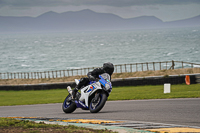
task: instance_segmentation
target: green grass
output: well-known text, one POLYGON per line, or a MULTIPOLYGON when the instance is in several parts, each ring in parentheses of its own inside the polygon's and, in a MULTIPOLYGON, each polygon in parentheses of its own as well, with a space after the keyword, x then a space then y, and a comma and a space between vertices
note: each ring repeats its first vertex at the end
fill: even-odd
MULTIPOLYGON (((163 94, 164 89, 164 85, 148 86, 135 86, 119 87, 115 87, 113 88, 108 100, 118 100, 147 99, 153 99, 174 98, 200 98, 200 84, 196 84, 188 85, 183 84, 179 85, 171 85, 171 93, 163 94)), ((58 103, 62 103, 67 95, 68 95, 67 89, 53 89, 55 90, 50 90, 20 91, 0 91, 0 106, 17 105, 37 104, 58 103)))
POLYGON ((196 84, 188 85, 183 84, 179 85, 171 85, 171 93, 168 93, 164 94, 164 85, 148 86, 139 86, 121 87, 117 87, 113 88, 113 90, 111 96, 110 95, 109 100, 123 100, 142 99, 158 99, 177 98, 199 98, 200 96, 200 84, 196 84))
POLYGON ((65 98, 68 94, 68 93, 67 89, 56 89, 52 90, 45 90, 21 91, 0 91, 0 106, 13 105, 19 105, 36 104, 41 104, 54 103, 58 103, 63 102, 65 98))
MULTIPOLYGON (((38 128, 44 128, 51 127, 51 125, 45 124, 41 122, 42 123, 37 124, 34 122, 26 120, 18 120, 10 118, 0 118, 0 125, 1 129, 3 127, 16 127, 31 128, 35 128, 33 127, 38 128)), ((52 125, 56 127, 58 125, 52 125)))
POLYGON ((68 133, 75 133, 73 132, 82 133, 114 133, 114 132, 104 129, 106 130, 98 130, 81 127, 79 127, 71 125, 65 126, 50 124, 45 124, 44 122, 36 123, 32 121, 24 120, 19 120, 8 118, 0 118, 0 132, 12 132, 19 133, 23 132, 30 133, 41 133, 46 132, 44 133, 53 132, 61 133, 59 132, 68 133))

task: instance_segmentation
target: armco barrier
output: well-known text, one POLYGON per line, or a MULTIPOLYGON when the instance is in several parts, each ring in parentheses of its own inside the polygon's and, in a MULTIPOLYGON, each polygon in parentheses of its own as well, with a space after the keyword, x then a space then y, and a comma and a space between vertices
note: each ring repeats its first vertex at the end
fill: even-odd
MULTIPOLYGON (((175 84, 181 84, 185 83, 185 76, 187 75, 171 75, 169 76, 163 76, 145 77, 137 77, 121 79, 112 79, 112 85, 115 86, 130 86, 147 85, 161 85, 166 83, 175 84)), ((75 82, 65 82, 67 83, 62 83, 40 84, 33 85, 29 84, 23 85, 2 85, 0 86, 0 90, 38 90, 56 89, 60 88, 61 89, 67 88, 67 86, 71 86, 73 89, 75 86, 75 82)), ((200 83, 200 74, 186 74, 190 76, 190 84, 195 84, 200 83)))
MULTIPOLYGON (((122 79, 113 79, 112 82, 113 86, 130 86, 147 85, 161 85, 166 83, 175 84, 181 84, 185 83, 185 75, 173 75, 171 76, 164 77, 162 76, 146 77, 138 77, 122 79)), ((196 83, 197 78, 196 80, 196 75, 190 75, 190 83, 192 84, 196 84, 197 82, 196 83)))
POLYGON ((55 89, 62 88, 60 89, 64 88, 67 88, 67 86, 71 86, 73 87, 75 86, 75 82, 68 82, 64 83, 58 83, 44 84, 46 83, 41 84, 37 84, 31 85, 33 84, 16 85, 2 85, 0 86, 0 90, 8 90, 6 91, 13 90, 17 91, 20 90, 42 90, 55 89))

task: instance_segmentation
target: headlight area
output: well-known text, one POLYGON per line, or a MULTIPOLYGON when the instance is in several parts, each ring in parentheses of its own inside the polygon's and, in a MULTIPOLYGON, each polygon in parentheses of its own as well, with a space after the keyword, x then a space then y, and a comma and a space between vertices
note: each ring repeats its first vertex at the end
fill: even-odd
POLYGON ((108 90, 112 87, 107 83, 106 85, 105 83, 105 89, 108 90))

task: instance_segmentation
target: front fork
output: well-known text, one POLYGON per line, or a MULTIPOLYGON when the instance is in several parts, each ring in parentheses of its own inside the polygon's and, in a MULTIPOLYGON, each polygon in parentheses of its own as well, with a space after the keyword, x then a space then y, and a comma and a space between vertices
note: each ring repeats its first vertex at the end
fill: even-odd
POLYGON ((95 96, 93 100, 94 103, 98 101, 100 93, 97 92, 96 91, 95 96))

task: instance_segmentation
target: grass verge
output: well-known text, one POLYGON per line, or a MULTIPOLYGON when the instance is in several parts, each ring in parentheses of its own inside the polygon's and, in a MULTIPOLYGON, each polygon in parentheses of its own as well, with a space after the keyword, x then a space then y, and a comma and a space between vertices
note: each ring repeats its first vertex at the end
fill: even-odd
MULTIPOLYGON (((171 85, 171 93, 164 94, 164 85, 146 86, 135 86, 117 87, 113 87, 113 89, 108 99, 109 100, 128 100, 147 99, 151 99, 182 98, 200 98, 200 84, 196 84, 188 85, 183 84, 179 85, 171 85)), ((17 105, 39 104, 56 103, 62 103, 67 95, 68 95, 67 89, 56 89, 52 90, 45 90, 25 91, 0 91, 0 106, 17 105)))
POLYGON ((0 132, 8 132, 19 133, 23 132, 30 133, 46 133, 50 132, 57 133, 75 133, 73 132, 80 133, 113 133, 112 131, 108 130, 96 130, 87 128, 79 127, 71 125, 67 126, 56 125, 48 124, 42 123, 44 122, 36 123, 31 121, 23 120, 19 120, 7 118, 0 118, 0 132))
POLYGON ((121 87, 117 87, 113 88, 113 91, 110 97, 109 96, 109 100, 124 100, 143 99, 160 99, 179 98, 200 98, 200 84, 195 84, 189 85, 181 84, 179 85, 171 85, 171 93, 168 93, 164 94, 164 85, 148 86, 139 86, 121 87))

